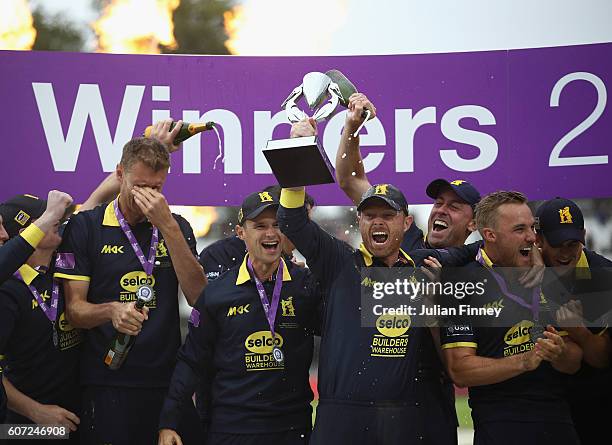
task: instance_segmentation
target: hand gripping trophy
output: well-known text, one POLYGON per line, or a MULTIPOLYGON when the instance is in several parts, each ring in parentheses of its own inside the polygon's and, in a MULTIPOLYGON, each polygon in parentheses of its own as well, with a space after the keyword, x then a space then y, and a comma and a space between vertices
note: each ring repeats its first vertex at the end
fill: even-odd
MULTIPOLYGON (((273 172, 281 186, 286 187, 332 183, 334 182, 331 164, 325 152, 316 136, 294 138, 269 141, 263 152, 273 172)), ((297 102, 303 95, 308 106, 314 113, 312 117, 317 123, 332 117, 339 104, 347 108, 349 96, 357 91, 354 85, 338 70, 331 70, 325 73, 317 72, 309 72, 303 78, 303 83, 294 89, 281 106, 285 109, 289 122, 294 123, 310 117, 298 107, 297 102)), ((357 133, 369 118, 371 114, 370 110, 364 110, 364 120, 357 133)))

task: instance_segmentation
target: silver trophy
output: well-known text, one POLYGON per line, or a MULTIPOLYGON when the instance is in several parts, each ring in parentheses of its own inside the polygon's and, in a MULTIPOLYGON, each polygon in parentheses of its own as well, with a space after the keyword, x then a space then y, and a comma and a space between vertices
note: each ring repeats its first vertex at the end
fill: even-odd
POLYGON ((294 123, 307 118, 309 116, 298 107, 296 102, 303 96, 311 110, 315 111, 312 117, 314 118, 316 122, 320 122, 331 116, 335 111, 340 101, 344 99, 337 83, 333 82, 331 78, 326 74, 318 72, 309 72, 303 78, 303 83, 294 89, 281 106, 285 109, 289 122, 294 123), (320 107, 321 103, 329 96, 329 101, 324 105, 320 107))
MULTIPOLYGON (((334 177, 330 161, 316 136, 303 137, 268 141, 266 148, 263 152, 276 178, 281 186, 286 187, 333 183, 334 177)), ((309 72, 303 78, 303 83, 294 89, 281 106, 285 109, 289 122, 294 123, 310 117, 298 107, 298 102, 303 96, 308 106, 313 113, 312 117, 315 121, 320 122, 331 117, 339 105, 348 106, 348 96, 357 90, 338 70, 331 70, 326 73, 316 72, 309 72)))

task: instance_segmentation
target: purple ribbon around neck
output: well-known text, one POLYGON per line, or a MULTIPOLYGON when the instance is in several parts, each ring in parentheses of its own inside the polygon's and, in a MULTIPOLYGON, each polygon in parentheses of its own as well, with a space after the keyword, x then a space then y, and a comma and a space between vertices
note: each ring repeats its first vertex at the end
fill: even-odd
MULTIPOLYGON (((58 305, 59 297, 59 284, 54 278, 53 280, 51 301, 48 307, 44 302, 44 300, 40 294, 35 287, 30 284, 27 286, 37 302, 39 306, 47 318, 53 323, 55 323, 57 316, 58 305)), ((24 279, 19 272, 15 272, 14 276, 20 280, 25 283, 24 279)))
POLYGON ((247 257, 247 267, 253 278, 268 322, 272 336, 272 338, 275 338, 275 321, 282 287, 283 269, 283 260, 279 261, 277 273, 271 301, 268 298, 265 289, 263 285, 254 272, 251 260, 247 257))
POLYGON ((149 251, 149 258, 145 258, 144 254, 138 242, 132 232, 124 216, 120 210, 118 204, 118 198, 113 201, 113 203, 115 214, 122 230, 128 239, 147 276, 151 276, 154 266, 159 236, 157 227, 153 226, 151 245, 149 251))
POLYGON ((479 249, 476 259, 481 265, 488 269, 500 288, 501 292, 510 299, 521 306, 531 310, 534 321, 538 322, 539 316, 539 305, 540 301, 541 287, 538 286, 532 290, 532 304, 528 304, 520 297, 510 292, 504 279, 490 267, 486 263, 482 254, 482 249, 479 249))

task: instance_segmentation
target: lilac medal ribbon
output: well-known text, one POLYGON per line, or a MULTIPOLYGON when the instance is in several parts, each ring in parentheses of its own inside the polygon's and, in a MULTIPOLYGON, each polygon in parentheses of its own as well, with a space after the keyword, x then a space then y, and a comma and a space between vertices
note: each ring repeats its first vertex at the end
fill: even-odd
MULTIPOLYGON (((59 296, 59 285, 57 281, 53 278, 52 294, 51 301, 48 307, 44 302, 44 300, 40 294, 35 287, 31 285, 27 285, 27 286, 37 302, 39 306, 48 319, 53 323, 55 323, 57 317, 57 313, 59 296)), ((24 279, 19 272, 15 272, 14 276, 20 280, 25 283, 24 279)))
POLYGON ((503 294, 510 299, 521 306, 531 310, 535 323, 537 322, 539 317, 539 307, 541 288, 540 285, 533 289, 532 296, 532 304, 528 304, 520 297, 510 292, 505 281, 502 277, 486 264, 482 254, 482 250, 479 250, 476 259, 481 265, 488 269, 500 288, 503 294))
POLYGON ((145 258, 144 254, 138 242, 132 232, 124 216, 120 210, 118 204, 118 197, 113 203, 115 214, 122 230, 128 239, 147 276, 151 276, 153 270, 159 236, 157 227, 153 226, 151 245, 149 251, 149 258, 145 258))
MULTIPOLYGON (((30 284, 27 286, 45 315, 51 322, 52 326, 52 337, 54 346, 58 347, 58 335, 55 327, 57 316, 59 296, 59 283, 53 278, 51 302, 48 306, 44 303, 44 300, 36 288, 30 284)), ((26 284, 21 274, 17 271, 13 275, 26 284)))
POLYGON ((279 263, 271 301, 269 301, 263 285, 254 272, 250 258, 247 258, 247 267, 253 278, 267 319, 273 339, 275 338, 275 320, 281 292, 282 284, 283 264, 282 259, 279 263))

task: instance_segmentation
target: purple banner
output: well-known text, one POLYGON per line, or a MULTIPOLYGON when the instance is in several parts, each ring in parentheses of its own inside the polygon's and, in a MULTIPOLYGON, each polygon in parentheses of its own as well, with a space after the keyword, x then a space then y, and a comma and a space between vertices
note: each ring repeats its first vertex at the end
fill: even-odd
MULTIPOLYGON (((371 182, 390 182, 402 188, 411 203, 428 203, 424 188, 434 177, 471 180, 483 194, 503 188, 524 191, 532 200, 560 196, 575 198, 612 196, 610 154, 612 150, 612 113, 607 105, 607 91, 612 83, 612 43, 583 46, 469 53, 381 56, 311 57, 160 56, 0 51, 0 119, 3 139, 0 169, 1 186, 0 201, 20 192, 44 196, 51 187, 67 191, 80 203, 119 161, 123 144, 154 121, 168 116, 192 122, 215 120, 220 126, 226 163, 213 165, 218 153, 218 141, 212 130, 186 141, 182 150, 174 154, 172 168, 164 191, 172 204, 213 205, 238 205, 246 194, 275 182, 261 151, 269 138, 288 138, 289 126, 280 105, 307 72, 339 69, 376 104, 379 117, 366 125, 361 137, 364 164, 371 182)), ((325 148, 333 163, 344 119, 342 111, 318 129, 325 148)), ((320 205, 349 205, 349 201, 335 184, 310 189, 320 205)))

